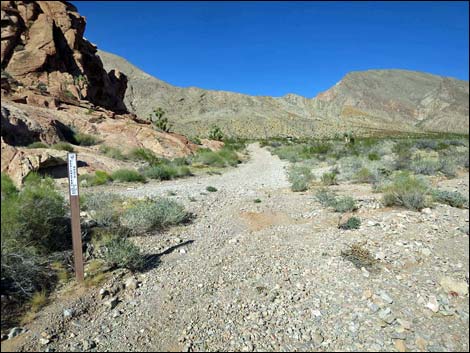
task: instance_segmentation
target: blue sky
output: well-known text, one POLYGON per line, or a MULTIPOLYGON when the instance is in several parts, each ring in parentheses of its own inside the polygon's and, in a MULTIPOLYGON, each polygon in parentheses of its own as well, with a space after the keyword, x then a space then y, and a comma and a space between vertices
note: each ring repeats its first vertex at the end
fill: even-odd
POLYGON ((311 97, 331 87, 350 71, 385 68, 396 68, 420 71, 467 80, 469 76, 469 2, 206 2, 145 2, 135 1, 113 2, 89 2, 71 1, 87 19, 85 37, 101 49, 120 55, 146 72, 171 84, 182 87, 195 86, 207 89, 225 90, 255 95, 281 96, 290 93, 311 97))

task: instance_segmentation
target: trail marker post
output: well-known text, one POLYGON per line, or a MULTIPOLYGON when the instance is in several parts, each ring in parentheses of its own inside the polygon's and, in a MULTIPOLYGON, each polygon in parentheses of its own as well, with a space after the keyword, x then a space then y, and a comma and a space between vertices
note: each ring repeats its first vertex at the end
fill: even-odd
POLYGON ((68 153, 68 168, 69 190, 69 194, 71 210, 71 225, 75 272, 77 281, 82 282, 84 281, 84 271, 82 245, 80 223, 79 191, 78 185, 77 162, 77 157, 76 153, 68 153))

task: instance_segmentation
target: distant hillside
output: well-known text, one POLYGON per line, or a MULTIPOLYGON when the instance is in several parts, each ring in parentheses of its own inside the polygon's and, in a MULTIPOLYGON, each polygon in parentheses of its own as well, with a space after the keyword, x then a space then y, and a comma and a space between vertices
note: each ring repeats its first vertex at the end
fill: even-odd
POLYGON ((128 86, 124 101, 128 109, 146 119, 153 108, 161 107, 166 111, 175 131, 192 136, 206 134, 211 125, 218 124, 228 135, 246 137, 260 137, 286 135, 299 136, 331 136, 348 131, 354 131, 359 134, 368 134, 372 132, 408 131, 415 132, 436 131, 445 132, 468 133, 469 125, 469 82, 417 72, 401 70, 373 70, 349 73, 332 88, 311 99, 292 94, 277 98, 266 96, 252 96, 230 92, 207 90, 193 87, 187 88, 176 87, 147 74, 119 56, 98 50, 106 70, 117 69, 128 76, 128 86))

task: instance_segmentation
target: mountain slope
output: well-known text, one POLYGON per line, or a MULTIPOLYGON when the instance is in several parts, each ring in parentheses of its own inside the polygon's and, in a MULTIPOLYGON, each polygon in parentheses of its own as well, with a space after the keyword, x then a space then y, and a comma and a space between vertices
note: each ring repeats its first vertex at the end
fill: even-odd
POLYGON ((217 124, 229 135, 247 137, 260 137, 286 135, 301 136, 330 136, 348 131, 355 131, 358 135, 381 131, 412 131, 416 132, 433 131, 468 133, 469 91, 469 82, 417 72, 401 70, 373 70, 349 73, 343 79, 330 89, 312 99, 291 94, 278 98, 263 96, 251 96, 232 92, 208 90, 193 87, 187 88, 176 87, 145 73, 119 56, 98 50, 106 70, 118 69, 128 76, 128 87, 124 101, 128 109, 142 117, 147 117, 155 107, 163 107, 175 131, 191 135, 206 135, 212 124, 217 124))

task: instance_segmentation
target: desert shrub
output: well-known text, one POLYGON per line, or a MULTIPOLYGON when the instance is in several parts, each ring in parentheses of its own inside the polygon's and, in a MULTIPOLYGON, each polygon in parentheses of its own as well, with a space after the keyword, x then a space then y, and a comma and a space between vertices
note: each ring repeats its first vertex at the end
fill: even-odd
POLYGON ((362 183, 372 183, 376 180, 376 176, 367 168, 363 167, 365 168, 360 169, 354 176, 354 180, 357 182, 362 183))
POLYGON ((223 148, 216 152, 206 149, 200 149, 193 159, 194 162, 209 166, 220 167, 233 166, 239 163, 240 161, 236 152, 228 148, 223 148))
POLYGON ((425 180, 406 172, 400 172, 392 177, 391 181, 382 187, 381 189, 384 193, 383 198, 383 202, 386 206, 390 206, 394 205, 403 207, 414 210, 420 210, 428 206, 429 206, 429 188, 425 180))
POLYGON ((191 175, 191 171, 190 168, 184 165, 178 165, 171 162, 166 162, 168 163, 163 163, 156 165, 151 166, 143 170, 143 175, 148 178, 152 179, 163 180, 169 180, 183 177, 191 175))
POLYGON ((116 181, 123 182, 144 182, 146 181, 145 177, 135 170, 127 169, 118 169, 111 174, 112 179, 116 181))
POLYGON ((330 172, 326 172, 322 174, 321 180, 323 184, 328 186, 331 185, 336 185, 338 184, 337 180, 337 176, 338 174, 334 171, 330 172))
POLYGON ((2 172, 1 175, 1 199, 9 198, 10 197, 15 196, 19 193, 16 187, 10 177, 6 174, 2 172))
POLYGON ((355 229, 359 229, 361 225, 361 222, 359 218, 352 216, 354 217, 350 217, 346 222, 339 225, 339 228, 342 229, 346 230, 355 229))
POLYGON ((134 148, 129 152, 129 156, 132 160, 143 161, 147 162, 151 165, 157 164, 160 160, 155 154, 152 150, 145 148, 134 148))
POLYGON ((38 141, 36 142, 34 142, 28 145, 27 148, 49 148, 49 146, 42 142, 38 141))
POLYGON ((214 125, 209 132, 208 138, 211 140, 223 141, 224 135, 222 131, 219 127, 214 125))
POLYGON ((376 152, 372 152, 368 154, 368 159, 372 161, 376 161, 380 160, 380 155, 376 152))
POLYGON ((2 174, 2 184, 1 207, 2 211, 1 230, 1 261, 2 283, 2 294, 6 293, 18 298, 32 297, 33 293, 43 288, 51 282, 49 271, 47 267, 47 255, 56 250, 62 250, 65 246, 69 246, 67 230, 64 224, 65 209, 63 196, 55 189, 52 179, 48 178, 43 180, 36 174, 30 175, 25 181, 25 185, 21 191, 16 190, 12 182, 6 175, 2 174))
MULTIPOLYGON (((26 241, 16 238, 16 239, 5 236, 2 228, 1 249, 2 294, 11 295, 18 298, 26 298, 30 297, 37 291, 44 287, 49 281, 49 270, 47 267, 47 260, 45 256, 41 255, 37 248, 31 245, 28 245, 26 241)), ((3 225, 3 213, 2 215, 2 227, 3 225)))
POLYGON ((66 210, 63 197, 59 191, 55 188, 54 181, 50 178, 46 178, 42 179, 39 175, 32 173, 26 178, 24 186, 18 195, 18 206, 22 219, 23 228, 25 232, 24 236, 35 244, 51 251, 55 249, 60 249, 67 241, 65 238, 66 227, 64 221, 66 210))
POLYGON ((452 191, 440 190, 436 189, 431 192, 433 199, 437 202, 447 204, 453 207, 461 208, 465 208, 468 207, 468 200, 465 196, 460 193, 456 191, 452 191))
POLYGON ((449 178, 453 178, 457 176, 457 164, 454 158, 445 157, 441 157, 439 160, 439 171, 449 178))
POLYGON ((79 176, 80 185, 85 186, 91 186, 102 185, 107 183, 113 180, 111 176, 107 173, 104 171, 97 170, 94 174, 84 174, 79 176))
POLYGON ((187 220, 189 216, 183 206, 175 201, 163 198, 160 198, 155 200, 148 200, 136 202, 133 206, 127 209, 120 218, 121 224, 125 227, 131 230, 133 234, 145 233, 155 229, 163 228, 181 223, 187 220))
POLYGON ((339 168, 342 176, 347 179, 351 179, 361 168, 363 168, 364 164, 363 160, 361 158, 353 156, 347 156, 349 157, 344 157, 339 160, 338 165, 339 163, 339 168))
POLYGON ((288 178, 291 185, 291 190, 296 192, 300 191, 304 191, 308 189, 310 184, 314 177, 309 167, 305 166, 294 165, 290 167, 288 174, 288 178))
POLYGON ((218 191, 217 188, 216 188, 212 186, 208 186, 207 188, 206 186, 206 191, 210 192, 214 192, 218 191))
POLYGON ((336 201, 336 194, 326 188, 321 188, 316 191, 315 195, 315 199, 321 204, 325 207, 333 207, 336 201))
POLYGON ((50 146, 50 147, 57 150, 63 150, 69 152, 73 152, 74 150, 72 145, 68 143, 64 142, 59 142, 57 143, 50 146))
POLYGON ((348 212, 353 211, 357 209, 357 205, 355 200, 351 197, 347 196, 342 196, 344 197, 337 197, 333 205, 335 212, 348 212))
POLYGON ((248 142, 244 139, 238 138, 225 138, 224 141, 224 149, 228 149, 234 151, 241 151, 245 149, 246 147, 246 142, 248 142))
POLYGON ((158 107, 158 108, 153 110, 153 113, 149 114, 149 119, 153 124, 156 129, 159 130, 166 132, 169 132, 171 127, 170 122, 169 124, 168 118, 164 117, 165 113, 165 112, 162 108, 158 107))
POLYGON ((84 194, 81 203, 82 209, 88 211, 91 217, 96 221, 99 226, 106 227, 115 226, 118 222, 120 210, 122 206, 123 201, 122 197, 116 194, 100 192, 98 193, 90 193, 84 194))
POLYGON ((420 139, 415 142, 415 147, 419 149, 424 149, 437 150, 439 145, 439 142, 435 140, 427 139, 420 139))
POLYGON ((101 253, 103 258, 108 265, 112 267, 125 268, 129 269, 133 271, 142 269, 145 264, 144 261, 144 257, 141 253, 139 248, 129 240, 125 232, 112 231, 107 235, 103 236, 103 239, 100 244, 102 249, 101 253))
POLYGON ((100 148, 100 152, 104 154, 106 156, 114 159, 121 160, 127 160, 128 158, 124 155, 122 154, 121 150, 117 148, 104 145, 101 145, 100 148))
POLYGON ((77 133, 74 136, 75 143, 81 146, 91 146, 96 145, 102 142, 102 140, 97 137, 96 136, 84 133, 77 133))
POLYGON ((414 159, 413 159, 410 165, 410 170, 417 174, 430 175, 436 175, 440 168, 440 165, 439 160, 431 158, 426 158, 418 157, 414 159))

